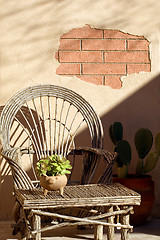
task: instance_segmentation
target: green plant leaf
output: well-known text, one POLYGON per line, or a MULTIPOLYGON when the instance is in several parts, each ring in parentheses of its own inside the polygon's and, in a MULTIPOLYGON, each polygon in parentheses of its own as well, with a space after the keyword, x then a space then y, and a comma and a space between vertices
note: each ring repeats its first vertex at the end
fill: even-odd
POLYGON ((143 168, 143 159, 139 159, 136 167, 136 174, 138 175, 142 175, 144 173, 143 168))
POLYGON ((137 152, 138 152, 138 155, 140 159, 144 159, 149 152, 152 146, 153 142, 153 137, 152 133, 149 129, 145 128, 142 128, 140 129, 136 132, 134 140, 137 152))
POLYGON ((117 157, 116 160, 117 167, 120 167, 118 168, 123 167, 123 164, 120 159, 118 155, 117 157))
POLYGON ((53 163, 51 162, 50 164, 56 167, 59 165, 57 163, 53 163))
POLYGON ((115 138, 113 132, 113 128, 112 130, 113 126, 112 124, 109 128, 109 135, 111 139, 111 140, 115 146, 117 143, 117 142, 115 138))
POLYGON ((117 142, 121 140, 122 140, 123 136, 123 127, 121 122, 114 122, 113 127, 113 133, 115 137, 117 142))
POLYGON ((159 157, 160 155, 160 132, 158 132, 155 138, 155 145, 156 151, 159 157))
POLYGON ((71 165, 67 165, 66 168, 68 169, 72 169, 72 166, 71 165))
POLYGON ((72 166, 70 165, 70 161, 63 157, 58 155, 53 155, 41 160, 37 163, 37 167, 36 165, 38 175, 46 175, 50 176, 61 175, 66 173, 68 174, 71 172, 66 169, 72 169, 72 166))
POLYGON ((125 140, 122 140, 118 142, 116 147, 115 150, 118 154, 120 161, 125 165, 129 165, 131 160, 131 148, 129 142, 125 140))
POLYGON ((120 178, 125 178, 127 175, 127 168, 124 164, 122 167, 118 167, 117 170, 117 176, 120 178))
POLYGON ((150 171, 155 167, 158 160, 158 156, 156 152, 151 152, 147 155, 144 167, 144 172, 147 173, 150 171))
POLYGON ((70 161, 68 160, 67 159, 65 163, 68 165, 70 165, 70 161))
POLYGON ((109 134, 112 141, 115 145, 121 140, 122 140, 123 136, 123 127, 121 122, 115 122, 110 126, 109 130, 109 134))
POLYGON ((70 174, 72 172, 68 170, 63 171, 66 173, 64 174, 70 174))

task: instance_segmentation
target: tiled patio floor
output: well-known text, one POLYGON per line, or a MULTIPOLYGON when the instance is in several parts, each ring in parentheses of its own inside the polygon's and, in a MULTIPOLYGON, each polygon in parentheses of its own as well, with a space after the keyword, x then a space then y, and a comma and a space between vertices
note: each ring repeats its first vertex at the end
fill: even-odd
MULTIPOLYGON (((134 232, 130 234, 130 240, 160 240, 160 219, 155 219, 151 218, 146 224, 134 228, 134 232)), ((74 240, 72 239, 79 240, 90 240, 94 239, 93 234, 94 230, 89 228, 88 228, 84 230, 78 230, 75 228, 72 228, 68 229, 60 229, 55 232, 49 232, 48 237, 44 237, 41 239, 46 240, 74 240), (66 235, 63 238, 62 235, 66 235)), ((12 232, 12 230, 10 226, 12 222, 8 222, 0 221, 0 240, 10 240, 15 239, 19 240, 21 238, 18 236, 12 236, 11 230, 12 232)), ((120 235, 117 231, 115 240, 116 240, 120 239, 120 235)), ((107 240, 106 234, 104 234, 104 240, 107 240)))

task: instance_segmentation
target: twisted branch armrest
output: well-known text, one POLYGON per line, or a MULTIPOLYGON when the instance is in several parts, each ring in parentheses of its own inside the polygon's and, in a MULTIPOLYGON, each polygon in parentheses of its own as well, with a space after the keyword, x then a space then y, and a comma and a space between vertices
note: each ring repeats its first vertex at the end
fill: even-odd
POLYGON ((78 147, 73 150, 71 151, 74 152, 76 154, 90 153, 94 153, 98 156, 103 157, 103 158, 106 162, 106 163, 110 164, 110 163, 114 162, 117 156, 117 153, 116 152, 108 151, 104 149, 99 148, 85 147, 78 147))
POLYGON ((31 180, 28 175, 21 167, 18 163, 18 160, 19 162, 21 156, 19 148, 10 148, 10 149, 3 151, 1 154, 7 161, 8 162, 10 167, 11 167, 14 183, 15 188, 20 189, 33 189, 34 187, 34 186, 31 180))
POLYGON ((7 158, 12 159, 17 162, 19 162, 21 157, 20 148, 10 148, 6 150, 1 151, 3 152, 1 153, 4 158, 6 158, 7 161, 7 158))
POLYGON ((112 181, 112 168, 117 156, 117 153, 115 152, 108 151, 100 148, 84 147, 79 147, 71 151, 72 154, 79 154, 83 155, 83 162, 84 166, 83 173, 81 180, 81 182, 82 184, 91 183, 91 182, 93 178, 100 159, 102 157, 106 164, 106 167, 102 176, 99 178, 97 183, 111 183, 112 181))

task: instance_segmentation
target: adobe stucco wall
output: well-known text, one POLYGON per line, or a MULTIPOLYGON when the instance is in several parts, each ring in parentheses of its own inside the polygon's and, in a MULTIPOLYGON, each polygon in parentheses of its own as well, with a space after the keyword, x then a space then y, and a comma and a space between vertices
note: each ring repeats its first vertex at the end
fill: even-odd
MULTIPOLYGON (((106 0, 81 0, 77 1, 69 0, 37 0, 19 1, 17 5, 17 0, 1 0, 0 31, 1 63, 0 61, 0 103, 1 109, 8 99, 19 90, 31 85, 48 83, 60 85, 71 89, 79 93, 91 103, 101 118, 104 126, 105 140, 105 148, 112 149, 113 147, 108 137, 108 126, 115 121, 121 121, 124 126, 124 138, 129 140, 133 147, 133 153, 131 171, 135 169, 135 160, 137 157, 133 143, 133 137, 136 130, 140 127, 147 127, 152 130, 154 135, 160 128, 160 41, 160 22, 159 15, 160 3, 156 0, 146 0, 142 1, 134 0, 130 1, 124 0, 116 0, 112 1, 106 0), (87 24, 92 28, 118 30, 125 33, 143 37, 149 41, 149 45, 151 65, 151 72, 145 72, 135 73, 123 76, 121 79, 121 87, 115 88, 105 85, 101 85, 92 84, 91 81, 82 80, 76 76, 58 75, 56 72, 60 64, 55 57, 55 55, 60 45, 60 37, 64 34, 76 28, 82 28, 87 24)), ((0 194, 0 219, 10 219, 13 200, 11 193, 12 188, 11 181, 7 168, 3 160, 0 166, 1 175, 0 194)), ((153 213, 160 217, 160 159, 157 166, 151 173, 155 182, 156 190, 156 201, 153 213)))

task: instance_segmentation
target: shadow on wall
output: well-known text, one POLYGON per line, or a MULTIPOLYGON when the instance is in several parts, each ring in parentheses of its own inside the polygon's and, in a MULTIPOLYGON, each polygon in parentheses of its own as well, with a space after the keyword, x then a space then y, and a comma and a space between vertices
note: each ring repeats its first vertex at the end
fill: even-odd
MULTIPOLYGON (((130 170, 132 173, 135 166, 134 159, 136 159, 136 155, 134 152, 134 145, 133 141, 136 130, 141 127, 147 127, 153 132, 154 136, 156 132, 160 130, 160 75, 158 75, 148 83, 148 84, 144 86, 125 100, 118 105, 113 109, 105 114, 101 118, 104 129, 104 148, 109 150, 113 150, 113 146, 109 138, 108 131, 110 125, 115 121, 122 121, 124 128, 124 138, 130 142, 133 147, 133 154, 131 168, 130 170)), ((11 210, 13 206, 13 199, 12 195, 13 187, 11 179, 10 170, 4 159, 0 159, 0 170, 1 174, 0 183, 0 219, 11 219, 11 210)), ((155 202, 156 213, 160 215, 160 178, 159 171, 156 170, 160 167, 160 160, 155 168, 152 173, 155 183, 156 191, 156 204, 155 202)), ((78 144, 85 142, 87 132, 84 130, 76 137, 79 138, 78 144)), ((0 108, 2 110, 3 107, 0 108)))
POLYGON ((150 129, 153 133, 154 136, 159 129, 160 131, 160 74, 159 74, 154 78, 146 85, 141 88, 115 107, 115 108, 108 112, 103 116, 101 116, 102 123, 104 128, 105 144, 108 148, 108 131, 110 124, 111 124, 115 121, 121 121, 124 127, 124 138, 129 138, 128 140, 133 144, 134 137, 135 131, 139 129, 137 128, 145 127, 150 129))
MULTIPOLYGON (((104 129, 104 148, 108 150, 113 150, 114 146, 111 141, 109 137, 109 127, 113 122, 118 121, 122 122, 124 129, 124 138, 130 142, 132 149, 132 159, 129 170, 130 173, 135 173, 135 168, 137 163, 138 157, 135 147, 134 142, 134 136, 136 131, 141 127, 148 128, 152 131, 154 137, 160 129, 160 73, 149 82, 149 83, 141 88, 110 111, 105 114, 101 117, 102 124, 104 129)), ((155 185, 156 190, 155 193, 155 204, 153 210, 153 215, 160 217, 160 176, 159 172, 160 166, 160 158, 155 168, 148 174, 152 175, 155 185)), ((78 136, 80 138, 85 138, 85 131, 78 136)), ((154 143, 153 148, 154 150, 154 143)))
MULTIPOLYGON (((12 195, 13 189, 13 184, 10 167, 2 157, 0 154, 0 220, 3 220, 12 219, 12 209, 14 204, 13 193, 12 195)), ((0 109, 0 115, 2 111, 4 106, 1 106, 0 109)), ((0 144, 0 153, 2 150, 1 141, 0 144)))

